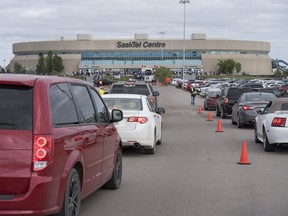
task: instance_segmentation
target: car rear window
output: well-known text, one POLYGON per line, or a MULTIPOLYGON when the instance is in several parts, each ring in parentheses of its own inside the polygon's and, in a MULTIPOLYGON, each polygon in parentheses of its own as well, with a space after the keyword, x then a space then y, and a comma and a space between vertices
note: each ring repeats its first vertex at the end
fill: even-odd
POLYGON ((145 85, 139 85, 135 84, 137 85, 114 85, 111 89, 110 93, 113 94, 139 94, 149 96, 150 94, 148 87, 145 85))
POLYGON ((0 130, 32 130, 32 124, 33 96, 33 89, 32 87, 12 85, 0 85, 0 130))
POLYGON ((107 106, 109 110, 116 109, 128 110, 132 110, 139 111, 143 109, 142 106, 141 99, 129 98, 103 98, 103 99, 107 106))
POLYGON ((249 88, 242 88, 244 89, 238 88, 229 88, 227 93, 227 97, 232 98, 239 98, 242 93, 246 92, 250 92, 253 90, 249 88))

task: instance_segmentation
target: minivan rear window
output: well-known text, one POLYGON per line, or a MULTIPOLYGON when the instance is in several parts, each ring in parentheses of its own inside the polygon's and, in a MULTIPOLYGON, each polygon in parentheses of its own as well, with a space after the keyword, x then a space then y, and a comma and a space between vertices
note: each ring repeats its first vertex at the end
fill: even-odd
POLYGON ((0 85, 0 130, 32 130, 32 124, 33 96, 33 89, 32 87, 13 85, 0 85))

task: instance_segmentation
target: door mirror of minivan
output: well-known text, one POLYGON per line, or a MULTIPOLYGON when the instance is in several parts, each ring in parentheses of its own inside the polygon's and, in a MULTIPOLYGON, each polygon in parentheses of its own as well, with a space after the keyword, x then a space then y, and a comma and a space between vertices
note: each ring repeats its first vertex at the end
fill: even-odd
POLYGON ((154 91, 153 94, 153 96, 159 96, 161 94, 157 91, 154 91))
POLYGON ((121 121, 123 118, 123 112, 121 110, 117 109, 113 109, 111 113, 112 117, 111 121, 112 123, 121 121))

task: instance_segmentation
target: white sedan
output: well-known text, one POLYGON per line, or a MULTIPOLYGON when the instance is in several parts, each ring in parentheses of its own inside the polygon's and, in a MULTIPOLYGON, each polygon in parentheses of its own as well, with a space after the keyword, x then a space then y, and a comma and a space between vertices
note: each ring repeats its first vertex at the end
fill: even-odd
POLYGON ((165 108, 159 108, 155 110, 148 97, 144 95, 128 94, 103 94, 102 97, 107 106, 110 111, 115 108, 119 109, 123 111, 123 120, 119 122, 115 123, 115 125, 122 140, 123 147, 128 147, 143 148, 145 151, 145 153, 154 154, 156 150, 156 145, 161 144, 162 138, 162 118, 160 114, 165 113, 165 108))
POLYGON ((275 145, 288 144, 288 98, 278 98, 270 102, 265 108, 255 119, 254 134, 254 138, 256 143, 262 142, 263 144, 264 151, 274 151, 275 145))

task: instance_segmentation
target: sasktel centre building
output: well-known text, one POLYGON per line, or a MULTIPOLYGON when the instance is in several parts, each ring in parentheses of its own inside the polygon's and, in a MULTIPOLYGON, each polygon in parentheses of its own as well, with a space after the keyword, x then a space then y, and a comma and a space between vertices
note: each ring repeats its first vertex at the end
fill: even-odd
POLYGON ((241 70, 238 74, 261 75, 273 75, 272 68, 272 60, 269 56, 270 48, 270 42, 224 39, 208 39, 205 34, 194 33, 184 41, 183 39, 167 39, 163 38, 157 39, 150 39, 148 34, 134 34, 134 38, 130 39, 93 39, 92 35, 86 34, 78 34, 76 40, 67 40, 62 37, 58 40, 48 41, 24 42, 13 44, 13 50, 14 56, 9 65, 10 71, 14 71, 14 63, 18 63, 28 70, 35 71, 38 60, 41 52, 45 57, 49 51, 59 56, 63 59, 64 71, 67 75, 80 70, 85 69, 92 71, 97 70, 123 70, 129 72, 140 70, 144 67, 155 68, 162 66, 173 70, 182 69, 184 64, 185 69, 201 69, 204 73, 211 74, 217 73, 218 69, 217 64, 219 60, 232 59, 241 64, 241 70), (182 56, 185 49, 185 57, 182 56))

